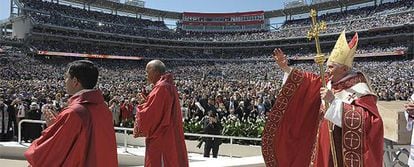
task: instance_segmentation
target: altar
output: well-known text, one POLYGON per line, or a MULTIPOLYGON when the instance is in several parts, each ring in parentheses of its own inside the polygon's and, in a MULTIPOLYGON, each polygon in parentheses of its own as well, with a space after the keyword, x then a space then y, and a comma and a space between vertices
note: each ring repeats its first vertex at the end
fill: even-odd
POLYGON ((411 132, 406 129, 407 122, 404 115, 404 110, 403 105, 407 101, 394 101, 390 102, 384 101, 380 101, 376 103, 383 121, 384 127, 384 163, 386 167, 390 166, 396 166, 397 164, 400 166, 408 166, 407 161, 409 154, 409 147, 411 139, 411 132))
POLYGON ((407 102, 405 101, 393 101, 389 102, 385 101, 378 101, 377 104, 378 109, 383 121, 384 127, 384 139, 387 139, 394 142, 396 144, 406 145, 410 144, 411 138, 411 131, 406 130, 406 125, 407 123, 404 114, 404 110, 403 105, 407 102))

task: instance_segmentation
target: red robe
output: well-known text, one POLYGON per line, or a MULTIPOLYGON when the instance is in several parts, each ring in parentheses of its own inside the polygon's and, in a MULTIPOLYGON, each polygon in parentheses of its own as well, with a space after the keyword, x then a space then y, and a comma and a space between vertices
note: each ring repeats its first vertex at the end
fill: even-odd
POLYGON ((121 109, 120 107, 121 112, 121 116, 123 121, 125 120, 132 119, 133 117, 133 112, 132 114, 133 108, 132 104, 124 104, 126 103, 122 104, 121 109))
POLYGON ((114 129, 112 122, 112 115, 104 101, 101 91, 97 90, 83 90, 73 95, 69 100, 69 104, 57 117, 54 123, 42 132, 42 136, 33 142, 32 144, 24 154, 30 164, 35 167, 41 167, 46 166, 50 167, 61 166, 75 167, 76 166, 99 167, 101 166, 114 167, 118 166, 117 155, 117 149, 114 129))
POLYGON ((181 109, 177 89, 173 82, 173 78, 171 74, 164 74, 161 78, 155 85, 153 89, 148 96, 146 103, 138 106, 138 111, 136 114, 136 119, 134 131, 146 137, 146 146, 145 167, 161 167, 162 165, 169 167, 184 167, 188 166, 188 160, 186 147, 184 137, 181 109))
MULTIPOLYGON (((295 167, 314 166, 325 167, 332 166, 328 128, 321 105, 320 90, 321 84, 319 76, 309 73, 304 73, 297 70, 293 70, 287 80, 279 94, 276 102, 268 116, 262 138, 262 153, 267 166, 283 166, 295 167)), ((344 103, 344 107, 342 121, 342 128, 335 127, 336 130, 334 134, 336 151, 339 161, 338 166, 351 166, 350 163, 354 166, 376 167, 382 166, 383 160, 383 125, 376 106, 376 97, 371 95, 359 97, 349 105, 344 103), (360 117, 351 124, 357 126, 348 126, 352 114, 360 117), (350 145, 351 137, 353 142, 350 145)), ((366 82, 365 76, 358 74, 357 76, 348 79, 342 82, 334 84, 332 88, 334 92, 338 92, 360 82, 366 82)))

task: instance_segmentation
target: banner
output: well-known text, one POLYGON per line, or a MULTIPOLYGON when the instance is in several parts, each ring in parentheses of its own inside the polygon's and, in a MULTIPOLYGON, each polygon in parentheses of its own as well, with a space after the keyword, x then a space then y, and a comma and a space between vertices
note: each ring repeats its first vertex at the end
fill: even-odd
POLYGON ((144 57, 126 56, 109 55, 97 54, 90 54, 72 53, 61 52, 45 51, 38 51, 38 55, 56 56, 73 57, 91 58, 100 59, 111 59, 130 60, 142 60, 143 58, 144 57))

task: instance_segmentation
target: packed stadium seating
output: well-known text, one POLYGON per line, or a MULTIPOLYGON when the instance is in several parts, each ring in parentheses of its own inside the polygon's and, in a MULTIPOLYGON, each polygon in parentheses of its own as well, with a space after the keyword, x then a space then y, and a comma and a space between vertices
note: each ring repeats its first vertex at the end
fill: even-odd
MULTIPOLYGON (((130 35, 144 37, 181 40, 198 41, 240 41, 255 40, 276 39, 288 37, 304 37, 309 29, 310 23, 309 19, 289 20, 284 23, 278 30, 270 32, 244 33, 225 34, 219 33, 203 33, 176 31, 168 31, 166 27, 162 22, 109 14, 61 5, 55 3, 36 0, 24 0, 27 10, 33 18, 37 24, 49 24, 59 26, 110 33, 130 35)), ((345 29, 353 31, 357 31, 392 26, 401 25, 414 22, 412 15, 414 6, 412 1, 400 1, 393 3, 387 3, 374 7, 370 6, 352 10, 321 15, 320 18, 327 21, 328 25, 327 33, 335 33, 345 29)))
MULTIPOLYGON (((34 101, 41 105, 52 102, 64 106, 68 97, 64 93, 63 75, 66 63, 79 58, 40 55, 38 51, 51 51, 69 53, 116 55, 142 57, 140 61, 92 59, 99 67, 101 72, 98 88, 102 90, 109 105, 121 105, 126 101, 136 101, 139 92, 147 91, 144 68, 149 59, 157 58, 166 62, 168 68, 174 73, 179 90, 181 103, 186 123, 194 121, 199 122, 204 114, 196 104, 206 105, 209 98, 213 98, 224 124, 230 120, 251 125, 261 123, 274 102, 281 85, 282 72, 276 66, 270 55, 275 47, 282 47, 294 67, 315 72, 318 68, 310 61, 315 53, 314 45, 305 37, 310 27, 309 19, 286 20, 278 29, 270 31, 213 33, 209 32, 190 32, 178 29, 174 30, 170 29, 161 21, 153 21, 134 17, 122 16, 49 2, 38 0, 20 0, 24 6, 22 11, 33 23, 33 28, 24 41, 6 37, 0 38, 2 54, 0 58, 0 93, 7 103, 19 98, 24 100, 26 107, 34 101), (237 100, 240 105, 234 115, 229 114, 228 108, 221 106, 231 99, 237 100), (13 43, 20 43, 20 46, 9 47, 13 43)), ((338 33, 344 29, 361 34, 358 48, 355 69, 366 73, 369 77, 380 101, 406 100, 414 91, 414 72, 414 64, 412 60, 407 60, 405 52, 412 42, 414 17, 413 0, 408 1, 400 1, 321 15, 318 19, 328 21, 328 30, 321 37, 323 51, 328 54, 337 39, 338 33)), ((260 132, 252 134, 240 134, 241 136, 260 137, 260 132)), ((190 131, 196 133, 200 131, 190 131)))

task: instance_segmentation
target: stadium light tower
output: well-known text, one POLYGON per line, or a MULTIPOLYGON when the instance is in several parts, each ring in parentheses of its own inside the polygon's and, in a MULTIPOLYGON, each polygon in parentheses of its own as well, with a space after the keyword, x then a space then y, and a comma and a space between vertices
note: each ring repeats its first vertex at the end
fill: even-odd
POLYGON ((336 1, 334 0, 312 0, 311 4, 317 4, 331 1, 336 1))
POLYGON ((10 16, 8 17, 12 18, 20 15, 20 9, 16 3, 18 3, 14 1, 16 0, 10 0, 10 16))
POLYGON ((117 3, 120 3, 120 0, 106 0, 109 1, 117 3))
POLYGON ((285 9, 298 7, 307 5, 306 0, 285 0, 284 3, 284 7, 285 9))
POLYGON ((141 7, 145 7, 145 1, 141 0, 126 0, 125 3, 125 4, 133 6, 141 7))

